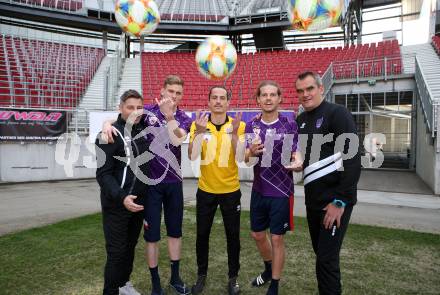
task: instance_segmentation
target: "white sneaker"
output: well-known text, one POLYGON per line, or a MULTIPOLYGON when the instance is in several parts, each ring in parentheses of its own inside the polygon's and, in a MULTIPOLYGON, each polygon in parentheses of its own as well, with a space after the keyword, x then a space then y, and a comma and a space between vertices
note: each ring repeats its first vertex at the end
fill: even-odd
POLYGON ((130 281, 128 281, 125 286, 119 288, 119 295, 141 295, 134 287, 130 281))

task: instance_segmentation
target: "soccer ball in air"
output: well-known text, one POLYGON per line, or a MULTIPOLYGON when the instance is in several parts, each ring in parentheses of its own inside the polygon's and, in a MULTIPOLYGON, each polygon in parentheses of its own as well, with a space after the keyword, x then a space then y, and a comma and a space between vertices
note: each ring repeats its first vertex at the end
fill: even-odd
POLYGON ((134 37, 138 37, 150 34, 156 29, 160 21, 160 14, 156 3, 151 0, 117 0, 115 7, 115 17, 118 24, 123 31, 134 37))
POLYGON ((306 31, 319 31, 331 27, 339 25, 344 5, 344 0, 287 0, 288 12, 288 16, 293 28, 297 30, 306 31))
POLYGON ((200 73, 210 80, 223 80, 230 76, 235 69, 237 62, 237 53, 235 48, 231 42, 221 36, 214 36, 206 39, 199 45, 196 54, 196 64, 200 73))

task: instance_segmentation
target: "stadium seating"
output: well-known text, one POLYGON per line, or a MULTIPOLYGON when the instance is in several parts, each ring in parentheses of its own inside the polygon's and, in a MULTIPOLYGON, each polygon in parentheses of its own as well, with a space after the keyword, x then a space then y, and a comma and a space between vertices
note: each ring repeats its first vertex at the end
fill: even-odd
MULTIPOLYGON (((360 77, 382 76, 386 70, 389 75, 399 74, 402 70, 402 63, 399 45, 397 40, 349 47, 300 49, 296 50, 264 51, 256 53, 239 54, 236 70, 226 81, 225 85, 232 92, 231 108, 257 108, 253 93, 260 80, 273 79, 280 83, 284 93, 283 108, 297 107, 297 97, 293 82, 299 73, 308 69, 323 74, 333 61, 335 79, 350 79, 356 77, 357 70, 360 77)), ((184 108, 191 110, 206 107, 206 103, 208 88, 213 85, 222 84, 223 82, 209 81, 199 74, 194 61, 194 53, 179 53, 175 52, 161 53, 145 52, 142 56, 142 72, 143 92, 147 103, 153 103, 153 98, 158 96, 164 78, 169 74, 174 73, 180 75, 185 81, 185 97, 182 103, 184 108)))
POLYGON ((258 13, 261 11, 270 10, 275 8, 280 10, 278 11, 285 11, 287 8, 287 1, 283 0, 259 0, 255 1, 254 0, 252 7, 250 11, 252 13, 258 13))
POLYGON ((104 55, 104 50, 96 48, 27 39, 16 37, 1 35, 0 40, 0 106, 39 107, 68 109, 76 106, 93 76, 104 55))
POLYGON ((50 8, 59 10, 70 11, 76 11, 82 8, 83 8, 83 1, 79 0, 75 1, 76 0, 12 0, 13 2, 35 6, 39 6, 45 8, 50 8))
POLYGON ((402 73, 402 59, 399 45, 397 40, 393 40, 391 41, 380 42, 376 45, 375 43, 348 47, 344 47, 339 53, 333 63, 333 71, 336 79, 351 79, 357 77, 371 77, 387 75, 394 75, 402 73))
POLYGON ((435 50, 440 57, 440 36, 433 36, 432 40, 432 44, 435 50))
POLYGON ((166 0, 159 0, 156 1, 161 12, 161 19, 165 21, 174 21, 179 22, 183 21, 190 22, 218 22, 222 20, 229 11, 229 9, 227 1, 218 0, 210 1, 188 1, 166 0))
POLYGON ((170 21, 212 22, 217 22, 224 18, 224 16, 231 15, 240 15, 261 14, 262 12, 273 11, 286 11, 287 0, 241 0, 237 1, 233 0, 212 0, 208 1, 192 0, 156 0, 163 20, 170 21), (211 16, 206 19, 205 16, 211 16))

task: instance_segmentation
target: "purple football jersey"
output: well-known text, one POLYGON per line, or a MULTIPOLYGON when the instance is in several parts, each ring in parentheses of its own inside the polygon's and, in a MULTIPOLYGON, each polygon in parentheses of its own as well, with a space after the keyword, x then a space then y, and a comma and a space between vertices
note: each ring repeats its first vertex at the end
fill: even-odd
MULTIPOLYGON (((147 163, 146 176, 152 180, 161 181, 158 183, 174 183, 182 181, 181 164, 181 146, 174 146, 171 142, 168 132, 167 126, 167 122, 158 105, 154 105, 150 106, 145 106, 145 116, 144 123, 146 126, 148 131, 146 137, 149 149, 148 151, 155 156, 147 163)), ((180 128, 184 129, 188 133, 189 133, 192 120, 183 110, 178 109, 174 115, 175 119, 178 123, 180 128)))
POLYGON ((295 121, 289 121, 288 118, 280 114, 278 119, 270 124, 266 123, 260 118, 255 118, 251 121, 247 123, 245 131, 247 140, 248 147, 255 138, 259 138, 264 145, 265 151, 258 158, 258 162, 254 167, 254 174, 253 189, 264 196, 271 197, 288 197, 293 194, 293 173, 285 168, 290 162, 292 152, 297 151, 298 133, 298 129, 295 121))

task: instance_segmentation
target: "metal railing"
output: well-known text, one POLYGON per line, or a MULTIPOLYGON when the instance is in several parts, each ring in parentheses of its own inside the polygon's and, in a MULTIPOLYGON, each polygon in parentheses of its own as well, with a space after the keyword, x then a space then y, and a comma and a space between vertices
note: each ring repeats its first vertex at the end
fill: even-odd
POLYGON ((116 50, 116 55, 111 58, 110 65, 104 76, 104 109, 112 109, 116 105, 119 86, 119 82, 121 78, 123 66, 125 58, 125 45, 124 41, 126 35, 122 34, 116 50))
POLYGON ((417 57, 415 59, 415 79, 422 108, 422 109, 428 129, 431 133, 431 137, 435 137, 435 134, 438 130, 438 122, 440 114, 440 101, 433 101, 433 96, 426 82, 426 79, 423 73, 423 69, 422 69, 417 57))
POLYGON ((321 77, 324 88, 324 99, 325 99, 330 101, 332 98, 331 89, 332 87, 334 82, 333 77, 333 64, 331 63, 327 69, 321 77))
POLYGON ((402 56, 400 55, 398 56, 366 59, 347 61, 337 61, 333 62, 333 80, 348 79, 355 79, 358 83, 360 79, 369 78, 380 78, 386 80, 391 76, 399 75, 403 73, 403 65, 402 56))

